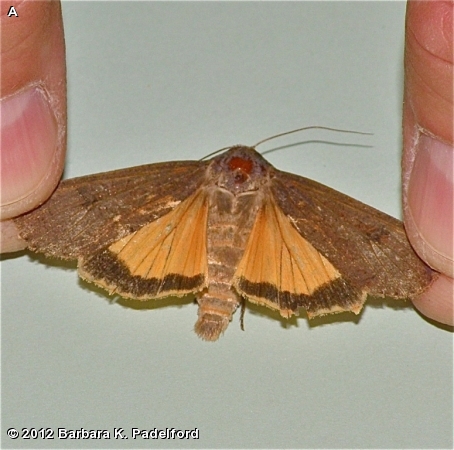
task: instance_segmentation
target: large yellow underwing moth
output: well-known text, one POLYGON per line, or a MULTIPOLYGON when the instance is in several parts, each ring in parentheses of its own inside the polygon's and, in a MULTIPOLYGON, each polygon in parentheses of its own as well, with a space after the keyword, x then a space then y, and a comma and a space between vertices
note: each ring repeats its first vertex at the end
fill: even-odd
POLYGON ((408 241, 401 222, 373 208, 312 180, 277 170, 251 147, 235 146, 207 161, 181 161, 157 163, 62 181, 50 199, 39 208, 14 220, 29 249, 53 257, 78 261, 78 272, 81 277, 106 289, 109 293, 135 299, 155 299, 170 296, 196 295, 199 308, 195 331, 203 340, 215 341, 225 331, 242 298, 279 311, 283 317, 290 317, 304 307, 309 317, 344 311, 360 312, 367 295, 397 298, 411 298, 425 291, 436 275, 414 252, 408 241))

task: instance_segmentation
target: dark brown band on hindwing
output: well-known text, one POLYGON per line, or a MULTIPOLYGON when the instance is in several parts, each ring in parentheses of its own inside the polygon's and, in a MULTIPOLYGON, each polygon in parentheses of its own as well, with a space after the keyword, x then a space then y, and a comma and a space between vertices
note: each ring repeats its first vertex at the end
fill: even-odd
POLYGON ((146 279, 139 276, 132 275, 126 266, 114 255, 107 249, 106 249, 85 260, 79 261, 79 271, 82 277, 87 280, 106 288, 110 289, 126 297, 141 299, 149 299, 173 295, 181 296, 190 293, 198 292, 204 286, 205 278, 204 274, 188 277, 173 273, 167 274, 163 279, 153 278, 146 279))
POLYGON ((273 285, 269 283, 257 283, 251 282, 242 277, 237 280, 237 285, 240 290, 255 303, 261 303, 257 300, 263 299, 267 301, 263 304, 269 305, 275 303, 278 310, 285 311, 291 311, 297 314, 299 308, 303 308, 309 313, 317 315, 319 311, 323 314, 329 310, 344 310, 346 311, 355 310, 363 304, 365 295, 356 289, 345 280, 340 278, 325 284, 313 292, 311 295, 290 293, 289 291, 281 292, 273 285))

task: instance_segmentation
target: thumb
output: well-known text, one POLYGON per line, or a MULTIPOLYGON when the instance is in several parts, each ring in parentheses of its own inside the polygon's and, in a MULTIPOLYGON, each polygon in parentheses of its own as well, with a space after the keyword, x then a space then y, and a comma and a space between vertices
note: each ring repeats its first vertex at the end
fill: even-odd
MULTIPOLYGON (((60 1, 46 1, 40 2, 25 0, 24 1, 1 2, 1 58, 2 62, 1 81, 1 164, 0 168, 1 182, 1 220, 10 219, 30 210, 44 202, 52 193, 60 179, 63 168, 66 143, 66 85, 65 54, 60 1)), ((15 245, 9 245, 15 236, 10 228, 11 222, 2 222, 2 249, 15 250, 15 245)))
POLYGON ((442 274, 422 296, 414 301, 415 307, 430 318, 449 325, 453 325, 454 257, 454 206, 453 195, 454 191, 453 104, 453 2, 414 2, 410 1, 407 6, 405 64, 405 80, 403 124, 404 132, 403 179, 404 220, 409 239, 420 257, 433 268, 442 274))

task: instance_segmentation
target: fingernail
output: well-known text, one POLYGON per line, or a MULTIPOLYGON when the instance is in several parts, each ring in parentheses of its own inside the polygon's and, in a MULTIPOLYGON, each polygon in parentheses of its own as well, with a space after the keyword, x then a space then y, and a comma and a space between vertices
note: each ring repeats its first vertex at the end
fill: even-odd
POLYGON ((1 195, 1 201, 2 205, 12 204, 26 197, 36 189, 47 175, 48 171, 57 149, 58 128, 57 123, 46 96, 41 88, 34 86, 1 100, 1 163, 0 167, 1 195))
POLYGON ((442 257, 452 257, 453 248, 454 204, 454 151, 452 147, 433 138, 422 134, 417 144, 415 160, 410 176, 408 188, 408 205, 415 225, 421 237, 442 257))

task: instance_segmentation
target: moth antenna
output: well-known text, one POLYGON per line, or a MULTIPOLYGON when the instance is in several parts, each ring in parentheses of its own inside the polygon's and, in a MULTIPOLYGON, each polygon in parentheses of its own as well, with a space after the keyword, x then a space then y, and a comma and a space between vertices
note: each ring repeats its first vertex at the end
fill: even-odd
POLYGON ((373 135, 373 133, 356 131, 341 129, 334 128, 322 126, 308 126, 277 134, 270 137, 264 139, 260 141, 251 147, 255 148, 263 143, 279 137, 294 133, 311 129, 321 129, 331 131, 346 133, 364 135, 373 135))
POLYGON ((202 161, 223 151, 228 149, 232 147, 230 146, 226 147, 225 147, 212 152, 207 155, 206 155, 199 160, 200 161, 202 161))
MULTIPOLYGON (((355 131, 322 126, 309 126, 305 127, 299 128, 293 130, 277 134, 270 137, 263 139, 251 147, 255 148, 263 143, 279 137, 294 133, 311 129, 320 129, 337 132, 354 134, 365 135, 373 135, 373 133, 355 131)), ((223 151, 231 148, 231 146, 227 146, 214 151, 210 153, 199 159, 200 162, 210 157, 220 153, 223 151)))

